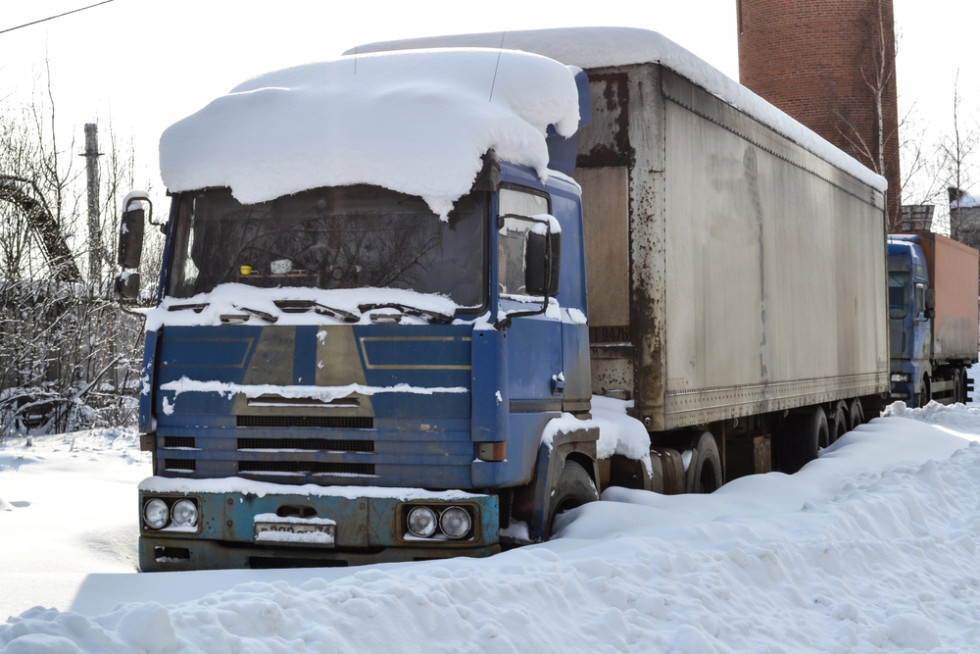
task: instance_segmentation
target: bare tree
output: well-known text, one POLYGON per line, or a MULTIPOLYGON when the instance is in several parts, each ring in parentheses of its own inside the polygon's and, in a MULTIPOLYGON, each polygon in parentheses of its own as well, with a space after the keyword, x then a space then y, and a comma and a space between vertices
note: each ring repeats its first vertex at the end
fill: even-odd
MULTIPOLYGON (((125 422, 135 415, 135 389, 142 353, 142 321, 121 311, 111 295, 115 239, 99 237, 93 255, 100 261, 96 274, 83 282, 76 263, 89 247, 89 240, 77 228, 85 224, 85 185, 73 137, 63 150, 55 127, 56 114, 49 80, 45 94, 36 97, 32 105, 18 110, 0 105, 0 439, 11 429, 48 429, 61 431, 75 426, 125 422)), ((109 129, 109 147, 100 165, 102 234, 117 234, 122 193, 133 185, 135 153, 120 146, 109 129)))
MULTIPOLYGON (((894 95, 895 73, 894 69, 896 42, 893 31, 888 28, 880 2, 875 2, 876 14, 866 18, 864 28, 867 35, 869 49, 868 66, 860 66, 862 81, 870 93, 872 117, 870 130, 862 129, 860 125, 855 125, 846 112, 838 108, 837 117, 841 124, 838 131, 860 160, 881 176, 891 179, 898 179, 900 171, 891 171, 888 162, 887 150, 895 145, 899 130, 898 124, 892 125, 886 118, 886 100, 894 95)), ((901 197, 897 189, 889 189, 888 210, 890 223, 897 223, 900 218, 901 197)), ((863 116, 858 119, 863 123, 867 118, 863 116)))
MULTIPOLYGON (((963 125, 962 108, 962 98, 959 85, 959 69, 957 71, 954 83, 952 110, 952 133, 942 140, 939 147, 943 168, 946 173, 947 186, 957 191, 966 190, 973 182, 973 167, 970 162, 976 150, 979 136, 975 127, 963 125)), ((960 215, 961 203, 950 206, 950 233, 952 238, 961 240, 962 223, 960 215)))
POLYGON ((980 132, 974 119, 964 114, 965 103, 960 92, 959 75, 957 70, 954 80, 951 108, 952 123, 950 130, 937 136, 932 136, 924 129, 916 129, 911 121, 903 121, 902 157, 904 170, 903 183, 903 204, 931 204, 938 207, 932 230, 947 233, 954 238, 962 236, 958 231, 960 223, 957 206, 953 207, 954 216, 948 210, 948 188, 967 190, 977 181, 975 160, 980 139, 980 132))

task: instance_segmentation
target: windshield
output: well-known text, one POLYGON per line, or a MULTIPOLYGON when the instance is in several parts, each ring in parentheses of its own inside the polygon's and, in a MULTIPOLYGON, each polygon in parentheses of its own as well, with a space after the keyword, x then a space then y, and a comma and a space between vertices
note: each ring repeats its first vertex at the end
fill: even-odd
POLYGON ((168 289, 169 296, 181 298, 210 291, 218 284, 236 282, 261 287, 302 287, 328 289, 395 288, 446 296, 462 307, 480 308, 486 304, 486 193, 473 193, 458 200, 448 222, 440 220, 420 198, 375 187, 355 186, 315 189, 263 203, 244 205, 235 200, 228 189, 214 189, 180 195, 168 289))
POLYGON ((902 318, 906 316, 908 312, 909 298, 909 277, 908 273, 900 272, 889 272, 889 318, 902 318))

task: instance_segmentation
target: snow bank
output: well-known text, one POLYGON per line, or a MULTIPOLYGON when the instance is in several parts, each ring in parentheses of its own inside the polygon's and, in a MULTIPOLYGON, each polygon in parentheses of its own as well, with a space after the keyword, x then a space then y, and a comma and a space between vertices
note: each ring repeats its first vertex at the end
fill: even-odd
MULTIPOLYGON (((558 539, 485 559, 460 559, 330 570, 241 570, 185 573, 89 575, 66 611, 36 606, 0 624, 0 651, 7 652, 318 652, 388 651, 425 652, 601 651, 618 652, 969 652, 980 639, 980 515, 980 410, 961 406, 909 409, 895 404, 881 417, 847 435, 795 475, 773 473, 736 480, 710 495, 669 497, 621 489, 567 515, 558 539)), ((71 440, 47 436, 28 449, 15 439, 0 449, 0 493, 10 507, 0 514, 0 544, 6 556, 0 575, 0 607, 9 607, 11 587, 22 608, 28 596, 50 607, 47 571, 56 562, 60 581, 68 569, 97 570, 104 554, 95 554, 84 542, 121 519, 136 524, 132 502, 109 504, 113 511, 65 511, 53 498, 70 486, 75 507, 99 509, 108 505, 95 499, 109 479, 127 480, 131 467, 118 457, 120 446, 134 447, 133 439, 108 441, 91 434, 71 440)), ((595 413, 619 414, 620 406, 606 406, 595 413)))
POLYGON ((578 126, 578 99, 573 73, 566 67, 542 56, 484 48, 350 56, 269 73, 250 80, 164 131, 160 143, 161 176, 171 192, 227 185, 241 203, 254 203, 325 185, 373 184, 423 197, 437 214, 447 215, 454 201, 470 189, 487 151, 494 149, 502 159, 534 168, 543 179, 547 176, 548 153, 544 135, 551 124, 560 135, 571 136, 578 126))
POLYGON ((808 150, 881 191, 887 189, 887 181, 803 125, 685 49, 657 32, 630 27, 583 27, 452 35, 391 41, 361 45, 346 52, 374 52, 437 47, 470 47, 503 48, 537 53, 569 65, 585 69, 650 62, 660 64, 686 77, 713 94, 773 128, 808 150))
MULTIPOLYGON (((480 560, 461 559, 336 569, 206 571, 189 573, 132 574, 136 532, 135 473, 149 468, 145 453, 134 467, 136 439, 97 432, 36 438, 32 447, 15 437, 0 444, 0 589, 0 614, 13 616, 0 626, 0 652, 100 652, 379 652, 454 652, 769 652, 946 653, 975 651, 980 632, 980 409, 932 404, 919 410, 895 403, 880 417, 848 434, 795 475, 773 473, 738 479, 710 495, 665 496, 619 489, 605 492, 603 499, 564 515, 557 540, 480 560)), ((594 420, 619 421, 622 404, 598 402, 594 420)))

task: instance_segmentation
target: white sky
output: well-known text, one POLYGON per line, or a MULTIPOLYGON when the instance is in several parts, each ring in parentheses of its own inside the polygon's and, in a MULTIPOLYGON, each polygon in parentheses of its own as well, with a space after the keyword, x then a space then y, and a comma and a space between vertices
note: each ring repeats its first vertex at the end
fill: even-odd
MULTIPOLYGON (((736 0, 659 0, 643 3, 620 0, 606 0, 599 16, 595 4, 574 0, 563 3, 503 0, 478 8, 453 0, 419 0, 409 3, 374 2, 339 3, 316 0, 284 0, 274 3, 245 0, 118 0, 86 11, 0 35, 0 111, 29 97, 43 75, 45 58, 49 61, 61 130, 71 129, 80 145, 83 123, 97 121, 103 134, 111 123, 117 135, 136 140, 138 158, 149 167, 152 182, 160 187, 156 166, 156 146, 161 130, 244 80, 267 70, 333 57, 360 43, 435 34, 588 25, 616 25, 654 29, 680 44, 737 80, 736 0)), ((978 23, 980 4, 954 0, 894 0, 899 44, 898 83, 902 112, 914 105, 918 124, 935 131, 949 130, 953 80, 959 67, 961 88, 969 114, 980 96, 980 65, 967 39, 949 37, 951 26, 978 23)), ((2 0, 0 30, 84 6, 97 0, 2 0)))

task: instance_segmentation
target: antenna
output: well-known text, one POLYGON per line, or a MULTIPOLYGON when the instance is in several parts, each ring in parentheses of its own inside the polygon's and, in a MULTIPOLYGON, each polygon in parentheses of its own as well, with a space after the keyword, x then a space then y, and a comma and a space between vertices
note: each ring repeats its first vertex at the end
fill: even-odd
POLYGON ((492 99, 498 70, 504 42, 506 34, 506 31, 502 31, 501 36, 500 43, 498 47, 498 55, 496 60, 494 72, 492 81, 491 86, 489 101, 492 102, 492 99))

